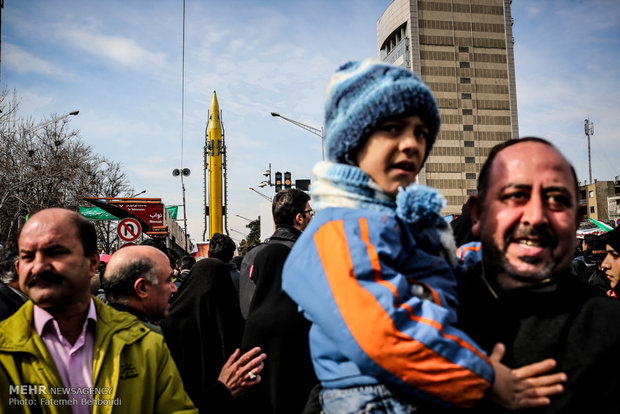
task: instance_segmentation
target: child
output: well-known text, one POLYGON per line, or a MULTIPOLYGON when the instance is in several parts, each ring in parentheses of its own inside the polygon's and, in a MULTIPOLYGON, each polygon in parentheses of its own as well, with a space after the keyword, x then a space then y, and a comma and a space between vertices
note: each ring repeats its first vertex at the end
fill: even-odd
MULTIPOLYGON (((367 60, 347 63, 331 78, 326 105, 325 135, 330 162, 321 162, 313 168, 317 178, 311 189, 314 207, 318 212, 293 248, 283 270, 283 289, 300 307, 311 322, 310 345, 315 371, 323 386, 320 398, 324 413, 371 412, 411 412, 421 400, 445 406, 469 407, 481 399, 494 381, 496 366, 466 334, 453 327, 456 322, 456 282, 451 266, 456 259, 453 238, 444 219, 439 214, 444 201, 437 191, 413 183, 436 139, 440 124, 439 111, 431 91, 409 70, 367 60)), ((512 398, 516 392, 510 385, 516 382, 507 368, 501 365, 501 385, 508 389, 502 397, 512 398)))

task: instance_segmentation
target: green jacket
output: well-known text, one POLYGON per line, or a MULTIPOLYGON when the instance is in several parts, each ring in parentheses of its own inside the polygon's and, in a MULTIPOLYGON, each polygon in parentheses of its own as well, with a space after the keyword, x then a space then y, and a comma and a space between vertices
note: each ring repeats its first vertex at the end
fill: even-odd
MULTIPOLYGON (((93 388, 99 389, 94 396, 84 396, 93 406, 92 413, 198 413, 184 389, 181 378, 162 336, 147 329, 135 317, 115 310, 94 298, 97 315, 93 362, 93 388)), ((71 403, 76 403, 62 394, 63 385, 52 358, 40 336, 33 330, 33 304, 30 300, 12 316, 0 324, 0 413, 71 413, 71 403)))

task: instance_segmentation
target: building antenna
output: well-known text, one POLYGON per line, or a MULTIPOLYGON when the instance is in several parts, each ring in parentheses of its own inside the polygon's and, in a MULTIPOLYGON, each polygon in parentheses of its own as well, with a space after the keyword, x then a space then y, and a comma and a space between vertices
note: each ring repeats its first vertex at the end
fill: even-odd
POLYGON ((589 176, 589 181, 590 185, 593 182, 592 179, 591 154, 590 137, 590 136, 594 134, 594 125, 593 123, 589 121, 589 117, 585 119, 585 123, 584 127, 588 142, 588 154, 589 176))

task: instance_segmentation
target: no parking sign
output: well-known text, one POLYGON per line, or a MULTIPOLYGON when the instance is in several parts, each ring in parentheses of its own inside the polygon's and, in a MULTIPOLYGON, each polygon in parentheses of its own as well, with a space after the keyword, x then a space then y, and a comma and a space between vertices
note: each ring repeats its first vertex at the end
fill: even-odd
POLYGON ((132 218, 128 218, 121 220, 116 231, 121 239, 126 242, 130 242, 136 240, 141 234, 142 229, 140 224, 137 219, 132 218))

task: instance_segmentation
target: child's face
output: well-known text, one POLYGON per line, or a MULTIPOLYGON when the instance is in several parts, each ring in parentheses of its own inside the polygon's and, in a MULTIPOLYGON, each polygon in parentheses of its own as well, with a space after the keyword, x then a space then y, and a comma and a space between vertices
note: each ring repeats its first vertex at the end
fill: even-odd
POLYGON ((429 132, 427 126, 419 116, 411 116, 385 122, 375 129, 357 154, 356 160, 359 167, 368 174, 387 194, 396 195, 399 187, 405 187, 414 182, 423 162, 426 149, 426 138, 429 132))

